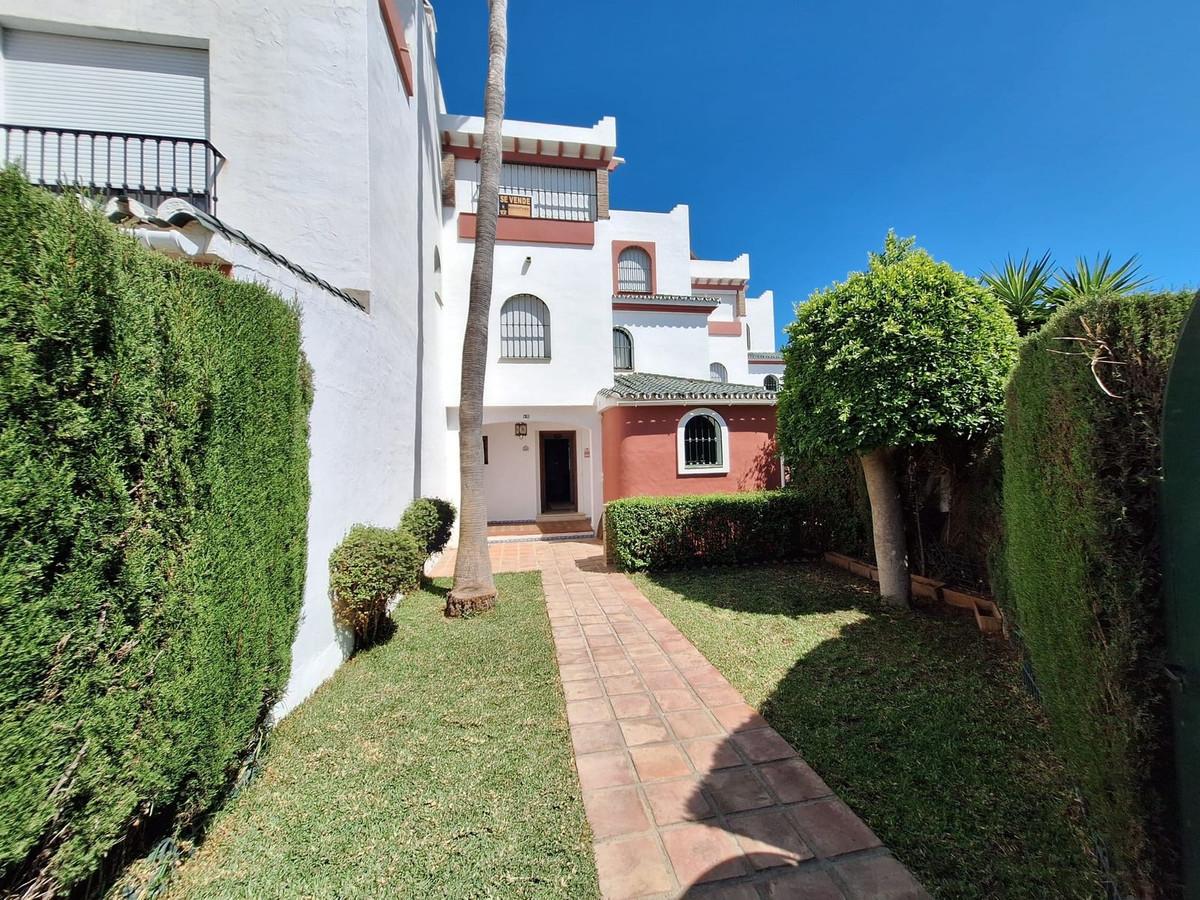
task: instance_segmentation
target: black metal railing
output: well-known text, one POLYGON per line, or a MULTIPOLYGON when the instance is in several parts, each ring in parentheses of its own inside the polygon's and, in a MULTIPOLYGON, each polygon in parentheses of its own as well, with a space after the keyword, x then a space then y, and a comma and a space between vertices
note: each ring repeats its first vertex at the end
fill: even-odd
MULTIPOLYGON (((500 176, 501 214, 507 217, 589 222, 597 220, 597 180, 595 170, 510 163, 503 163, 500 176)), ((479 180, 477 175, 473 189, 471 212, 476 212, 479 180)))
POLYGON ((688 421, 684 431, 685 459, 685 467, 702 467, 721 465, 721 444, 718 426, 710 416, 698 415, 688 421))
POLYGON ((83 188, 106 194, 120 194, 156 206, 168 197, 178 197, 205 211, 216 212, 216 179, 224 158, 208 140, 194 138, 7 124, 0 124, 4 165, 15 163, 22 168, 31 182, 52 189, 83 188))

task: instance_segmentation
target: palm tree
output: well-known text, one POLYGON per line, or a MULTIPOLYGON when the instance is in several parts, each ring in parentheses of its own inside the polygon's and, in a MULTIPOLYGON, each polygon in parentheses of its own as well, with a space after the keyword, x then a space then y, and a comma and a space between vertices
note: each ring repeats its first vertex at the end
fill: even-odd
POLYGON ((1053 264, 1048 250, 1037 261, 1031 261, 1027 250, 1019 263, 1011 256, 1006 257, 1003 265, 992 272, 981 273, 980 280, 1003 304, 1016 324, 1019 333, 1023 336, 1037 330, 1046 320, 1057 304, 1048 294, 1053 264))
POLYGON ((497 594, 492 572, 487 541, 487 516, 483 480, 482 420, 488 337, 488 324, 493 275, 502 148, 501 130, 504 113, 507 33, 506 16, 507 0, 489 0, 489 57, 485 97, 475 244, 469 291, 469 304, 463 343, 459 416, 461 502, 460 530, 453 587, 447 599, 446 616, 462 616, 494 607, 497 594))
POLYGON ((1152 281, 1149 277, 1139 277, 1140 267, 1135 254, 1111 271, 1111 251, 1102 257, 1098 255, 1094 266, 1083 257, 1077 257, 1075 271, 1071 272, 1065 268, 1061 269, 1056 283, 1050 290, 1051 297, 1058 306, 1083 297, 1110 296, 1124 296, 1134 293, 1152 281))

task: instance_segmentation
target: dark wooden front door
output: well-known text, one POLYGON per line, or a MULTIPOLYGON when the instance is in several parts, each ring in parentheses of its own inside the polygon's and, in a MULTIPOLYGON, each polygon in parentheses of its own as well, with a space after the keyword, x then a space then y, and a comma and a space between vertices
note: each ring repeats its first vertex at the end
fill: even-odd
POLYGON ((541 490, 542 498, 541 509, 543 513, 576 511, 575 456, 575 441, 574 432, 540 432, 541 465, 541 490))

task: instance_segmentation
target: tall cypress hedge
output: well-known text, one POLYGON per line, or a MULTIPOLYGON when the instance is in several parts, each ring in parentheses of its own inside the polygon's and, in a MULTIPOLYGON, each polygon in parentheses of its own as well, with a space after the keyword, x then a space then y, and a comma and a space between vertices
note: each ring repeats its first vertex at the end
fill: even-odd
POLYGON ((308 494, 307 416, 312 397, 296 312, 269 291, 145 251, 75 199, 50 196, 9 170, 0 175, 0 880, 0 891, 33 881, 50 890, 68 888, 92 877, 126 836, 153 819, 194 817, 222 791, 267 708, 284 686, 302 597, 308 494))
POLYGON ((1088 819, 1109 851, 1115 875, 1130 889, 1171 880, 1171 850, 1168 836, 1165 743, 1166 692, 1162 674, 1161 567, 1158 544, 1159 435, 1164 387, 1177 338, 1192 300, 1192 293, 1162 293, 1115 299, 1087 300, 1060 310, 1040 332, 1025 342, 1007 390, 1007 418, 1003 441, 1007 591, 1058 747, 1088 806, 1088 819))

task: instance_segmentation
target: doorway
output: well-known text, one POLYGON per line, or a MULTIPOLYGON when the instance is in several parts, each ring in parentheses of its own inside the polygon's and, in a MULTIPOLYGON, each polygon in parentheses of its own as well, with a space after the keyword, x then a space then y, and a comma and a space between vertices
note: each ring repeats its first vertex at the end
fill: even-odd
POLYGON ((575 475, 575 432, 540 432, 541 490, 541 513, 577 512, 576 480, 575 475))

